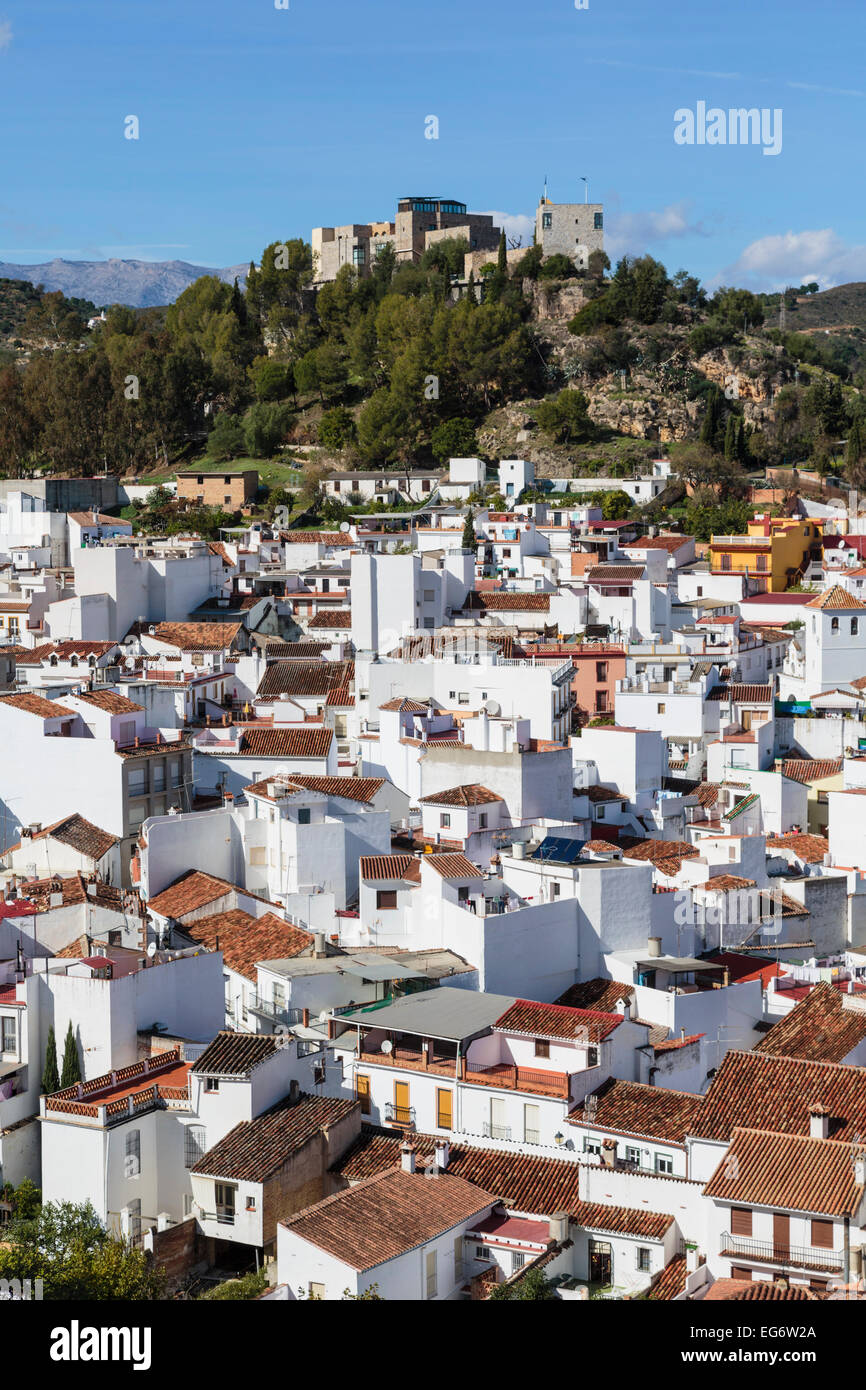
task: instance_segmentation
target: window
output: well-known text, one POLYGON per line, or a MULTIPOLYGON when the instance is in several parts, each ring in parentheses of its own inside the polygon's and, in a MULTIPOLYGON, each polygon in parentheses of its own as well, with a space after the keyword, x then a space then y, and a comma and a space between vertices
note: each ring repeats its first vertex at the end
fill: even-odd
POLYGON ((0 1032, 0 1050, 4 1053, 15 1053, 17 1050, 17 1020, 13 1017, 4 1017, 0 1022, 0 1028, 2 1028, 2 1032, 0 1032))
POLYGON ((838 617, 833 617, 831 620, 831 633, 838 633, 840 629, 840 621, 838 617))
POLYGON ((129 772, 128 785, 129 796, 133 797, 145 795, 147 791, 147 775, 146 768, 131 768, 129 772))
POLYGON ((165 765, 161 763, 153 766, 152 771, 152 789, 156 794, 165 790, 165 765))
POLYGON ((437 1268, 437 1251, 434 1249, 426 1252, 426 1298, 431 1299, 436 1298, 438 1289, 437 1268))
POLYGON ((834 1249, 833 1230, 833 1221, 821 1219, 812 1219, 811 1224, 811 1245, 816 1248, 830 1250, 834 1249))
POLYGON ((664 702, 658 702, 657 705, 657 715, 664 715, 666 711, 666 706, 664 702))
POLYGON ((450 828, 451 822, 450 813, 440 813, 439 822, 441 828, 450 828))
POLYGON ((851 635, 858 635, 859 629, 859 620, 856 618, 852 618, 850 621, 850 631, 851 635))
POLYGON ((475 1259, 480 1260, 491 1260, 491 1252, 490 1248, 484 1245, 479 1245, 475 1247, 475 1259))
POLYGON ((594 1047, 589 1047, 587 1050, 587 1067, 593 1067, 598 1065, 598 1049, 594 1047))
POLYGON ((452 1092, 448 1087, 436 1090, 436 1098, 437 1128, 452 1130, 452 1092))
POLYGON ((525 1263, 525 1254, 515 1251, 511 1251, 511 1261, 512 1273, 524 1267, 525 1263))
POLYGON ((308 1298, 315 1301, 325 1299, 325 1284, 320 1282, 310 1281, 308 1285, 308 1298))
POLYGON ((461 705, 468 705, 470 697, 468 692, 458 692, 458 703, 461 705))
POLYGON ((369 1075, 357 1073, 355 1079, 355 1091, 356 1097, 360 1102, 361 1114, 369 1114, 371 1110, 370 1079, 369 1075))
POLYGON ((537 1057, 546 1058, 550 1058, 550 1044, 549 1040, 536 1038, 534 1044, 534 1055, 537 1057))
POLYGON ((625 1162, 640 1166, 640 1159, 641 1153, 640 1148, 632 1146, 626 1146, 624 1156, 625 1162))
POLYGON ((743 1237, 752 1237, 752 1209, 732 1207, 730 1215, 732 1235, 743 1237))
POLYGON ((594 212, 594 229, 599 230, 603 229, 603 213, 599 212, 594 212))
POLYGON ((206 1149, 205 1138, 205 1130, 203 1126, 195 1125, 190 1125, 185 1128, 184 1135, 184 1165, 188 1169, 194 1166, 203 1155, 206 1149))
POLYGON ((551 886, 551 894, 553 898, 559 897, 561 893, 561 886, 558 881, 554 881, 551 886))
POLYGON ((235 1208, 236 1187, 230 1184, 217 1182, 215 1186, 215 1200, 217 1220, 219 1224, 234 1224, 235 1208))
POLYGON ((245 1200, 245 1209, 249 1212, 256 1212, 256 1196, 252 1194, 248 1194, 245 1200))
MULTIPOLYGON (((181 765, 179 760, 171 760, 169 764, 170 774, 170 779, 171 787, 176 789, 181 785, 181 765)), ((258 776, 254 774, 254 781, 259 780, 258 776)))
POLYGON ((141 1168, 140 1155, 140 1129, 133 1129, 128 1131, 125 1137, 125 1154, 124 1175, 128 1178, 139 1177, 141 1168))
POLYGON ((487 813, 479 813, 479 829, 483 829, 487 828, 488 822, 488 817, 487 813))
POLYGON ((601 1151, 601 1141, 595 1138, 585 1137, 583 1147, 584 1153, 600 1156, 601 1151))
POLYGON ((609 704, 609 695, 607 689, 603 689, 595 691, 595 708, 596 712, 608 712, 610 707, 609 704))
POLYGON ((538 1104, 528 1103, 524 1105, 524 1142, 536 1144, 540 1143, 540 1108, 538 1104))
POLYGON ((397 908, 397 890, 377 890, 376 899, 376 904, 377 910, 393 910, 397 908))
POLYGON ((608 678, 608 663, 599 661, 600 662, 596 662, 596 682, 606 682, 608 678))
POLYGON ((365 263, 365 247, 362 245, 353 248, 353 264, 356 266, 363 266, 365 263))
POLYGON ((205 1077, 205 1086, 204 1088, 206 1093, 218 1093, 220 1088, 218 1079, 214 1077, 205 1077))
POLYGON ((542 229, 552 229, 552 214, 548 212, 542 213, 542 229))
POLYGON ((673 1174, 673 1161, 671 1157, 667 1155, 657 1154, 655 1160, 655 1172, 661 1174, 673 1174))
POLYGON ((308 807, 298 809, 298 824, 307 825, 311 823, 311 809, 308 807))
POLYGON ((423 592, 423 598, 424 602, 433 602, 435 599, 435 591, 431 589, 424 589, 423 592))
POLYGON ((650 1251, 648 1247, 637 1247, 636 1256, 636 1267, 638 1271, 649 1272, 651 1268, 650 1251))
POLYGON ((453 1253, 454 1265, 454 1279, 455 1285, 463 1280, 464 1265, 464 1245, 462 1236, 454 1239, 453 1253))

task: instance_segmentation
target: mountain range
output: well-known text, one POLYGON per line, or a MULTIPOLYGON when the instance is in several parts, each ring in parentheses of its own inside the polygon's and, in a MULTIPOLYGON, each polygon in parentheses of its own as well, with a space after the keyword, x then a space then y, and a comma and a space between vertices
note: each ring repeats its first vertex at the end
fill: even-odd
POLYGON ((178 260, 155 262, 112 258, 104 261, 71 261, 58 258, 44 264, 24 265, 0 262, 0 278, 28 281, 34 285, 40 284, 48 291, 61 290, 67 297, 87 299, 99 307, 118 303, 136 307, 151 307, 171 303, 193 282, 202 276, 211 275, 230 283, 236 278, 243 285, 250 262, 223 268, 201 266, 178 260))

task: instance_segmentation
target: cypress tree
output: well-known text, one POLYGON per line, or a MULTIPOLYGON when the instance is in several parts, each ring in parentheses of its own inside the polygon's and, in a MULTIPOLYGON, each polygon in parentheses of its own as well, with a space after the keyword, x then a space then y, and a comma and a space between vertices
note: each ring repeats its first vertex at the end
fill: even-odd
POLYGON ((733 414, 729 414, 726 427, 724 445, 724 456, 726 461, 733 461, 736 457, 737 419, 733 414))
POLYGON ((464 523, 462 542, 462 548, 475 551, 477 548, 477 537, 474 524, 474 515, 470 507, 464 523))
POLYGON ((56 1039, 53 1024, 49 1029, 47 1041, 44 1068, 42 1078, 41 1089, 43 1094, 51 1094, 60 1089, 60 1082, 58 1069, 56 1039))
POLYGON ((854 416, 848 434, 846 453, 846 461, 848 465, 855 465, 859 462, 863 449, 859 416, 854 416))
POLYGON ((500 236, 498 251, 497 270, 503 274, 507 273, 507 248, 504 230, 500 236))
POLYGON ((79 1056, 72 1025, 70 1020, 65 1040, 60 1087, 61 1089, 72 1085, 81 1080, 79 1056))

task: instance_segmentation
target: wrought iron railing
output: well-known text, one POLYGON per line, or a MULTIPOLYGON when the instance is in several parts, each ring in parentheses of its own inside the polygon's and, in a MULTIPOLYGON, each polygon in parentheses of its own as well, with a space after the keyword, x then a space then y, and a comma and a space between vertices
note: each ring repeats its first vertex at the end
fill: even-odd
POLYGON ((787 1267, 810 1268, 833 1271, 842 1270, 844 1257, 842 1252, 813 1246, 803 1247, 775 1241, 757 1240, 733 1235, 727 1231, 721 1235, 720 1254, 730 1254, 767 1262, 787 1267))
POLYGON ((410 1106, 403 1106, 388 1102, 385 1106, 385 1118, 386 1122, 405 1125, 415 1125, 415 1108, 410 1106))

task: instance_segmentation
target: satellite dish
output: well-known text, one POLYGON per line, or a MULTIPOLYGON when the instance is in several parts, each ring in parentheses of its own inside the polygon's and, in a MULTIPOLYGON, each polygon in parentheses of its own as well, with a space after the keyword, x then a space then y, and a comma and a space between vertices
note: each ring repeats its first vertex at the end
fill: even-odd
POLYGON ((156 943, 152 941, 147 947, 146 950, 147 955, 152 958, 156 953, 157 948, 156 943))
POLYGON ((387 1055, 391 1053, 393 1049, 393 1043, 387 1039, 381 1043, 380 1051, 387 1055))
POLYGON ((487 700, 484 705, 484 709, 486 714, 491 717, 497 717, 501 711, 501 706, 496 700, 487 700))
POLYGON ((348 522, 345 521, 340 524, 340 532, 346 533, 350 530, 350 526, 348 522))

